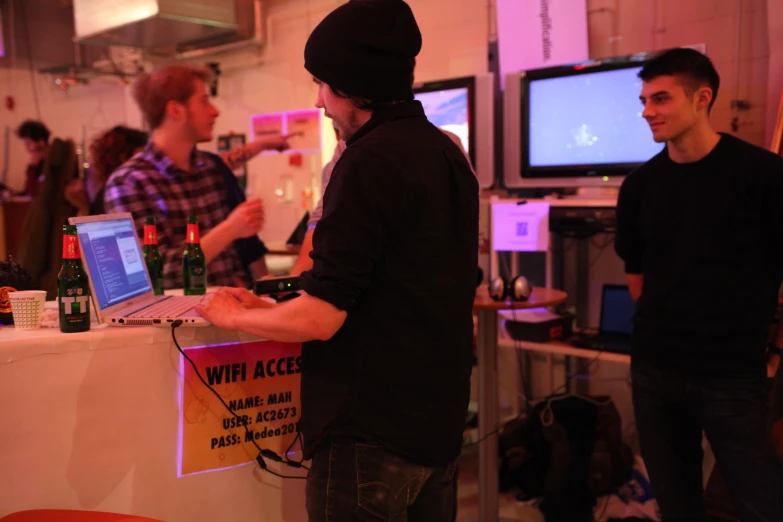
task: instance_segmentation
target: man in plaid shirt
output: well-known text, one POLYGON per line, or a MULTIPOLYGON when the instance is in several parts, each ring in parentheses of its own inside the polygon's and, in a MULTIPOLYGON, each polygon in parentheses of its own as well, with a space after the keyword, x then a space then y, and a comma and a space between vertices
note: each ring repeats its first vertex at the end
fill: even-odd
MULTIPOLYGON (((249 286, 251 275, 257 278, 267 274, 263 256, 266 250, 256 237, 264 222, 264 211, 260 198, 241 202, 232 209, 227 205, 226 166, 218 156, 197 150, 195 144, 210 141, 218 111, 210 102, 206 85, 209 77, 205 70, 174 64, 150 74, 141 74, 134 85, 134 97, 151 131, 150 141, 144 150, 130 159, 112 174, 106 184, 104 200, 107 213, 131 212, 140 238, 146 217, 154 216, 158 225, 160 251, 164 258, 164 288, 182 288, 182 261, 188 216, 194 215, 198 217, 201 234, 201 245, 207 260, 208 284, 212 286, 249 286), (235 243, 243 238, 256 242, 249 259, 242 259, 235 243)), ((268 139, 267 149, 287 149, 286 137, 268 139)))

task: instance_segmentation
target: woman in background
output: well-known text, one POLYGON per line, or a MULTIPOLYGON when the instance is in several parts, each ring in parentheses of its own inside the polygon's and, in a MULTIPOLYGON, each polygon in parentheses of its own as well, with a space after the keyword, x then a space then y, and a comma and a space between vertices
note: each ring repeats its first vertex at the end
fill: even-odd
POLYGON ((89 148, 90 160, 90 168, 85 182, 79 179, 70 182, 65 191, 65 196, 68 201, 77 208, 79 216, 105 214, 103 197, 105 184, 112 172, 138 152, 144 148, 148 140, 148 133, 138 130, 118 125, 96 137, 91 143, 89 148))

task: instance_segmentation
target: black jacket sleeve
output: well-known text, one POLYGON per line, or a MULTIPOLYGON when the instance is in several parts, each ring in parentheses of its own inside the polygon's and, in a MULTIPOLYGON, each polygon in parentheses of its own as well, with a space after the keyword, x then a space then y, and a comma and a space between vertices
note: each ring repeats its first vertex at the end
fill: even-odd
POLYGON ((776 265, 778 277, 783 279, 783 157, 777 155, 768 151, 761 151, 759 159, 754 160, 759 164, 754 169, 762 173, 763 179, 761 199, 762 203, 762 221, 767 229, 766 233, 770 241, 769 251, 772 258, 771 262, 776 265))
POLYGON ((394 234, 395 225, 404 219, 410 196, 405 194, 404 183, 397 169, 374 154, 356 146, 347 148, 334 170, 324 196, 324 212, 314 232, 312 257, 314 262, 312 269, 301 275, 301 288, 308 293, 332 304, 342 310, 349 310, 369 285, 377 265, 394 234))

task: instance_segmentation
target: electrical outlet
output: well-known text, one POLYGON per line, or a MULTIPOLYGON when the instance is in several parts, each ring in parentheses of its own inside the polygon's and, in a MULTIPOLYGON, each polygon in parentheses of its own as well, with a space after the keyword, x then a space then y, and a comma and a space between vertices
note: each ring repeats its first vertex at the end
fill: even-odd
POLYGON ((730 107, 739 111, 747 111, 751 109, 751 104, 749 100, 731 100, 730 107))
POLYGON ((730 125, 732 130, 732 132, 736 133, 742 127, 753 125, 755 123, 752 121, 740 120, 739 116, 735 116, 731 121, 730 125))

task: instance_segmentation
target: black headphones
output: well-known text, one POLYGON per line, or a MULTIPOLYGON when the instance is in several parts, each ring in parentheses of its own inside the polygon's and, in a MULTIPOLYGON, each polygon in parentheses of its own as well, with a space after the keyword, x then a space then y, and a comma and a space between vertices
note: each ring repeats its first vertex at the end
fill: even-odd
POLYGON ((519 275, 508 281, 503 276, 496 276, 490 282, 488 289, 489 294, 492 299, 496 301, 504 301, 507 299, 514 301, 527 301, 532 292, 532 287, 527 279, 523 276, 519 275))

